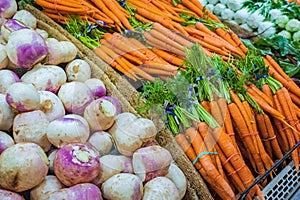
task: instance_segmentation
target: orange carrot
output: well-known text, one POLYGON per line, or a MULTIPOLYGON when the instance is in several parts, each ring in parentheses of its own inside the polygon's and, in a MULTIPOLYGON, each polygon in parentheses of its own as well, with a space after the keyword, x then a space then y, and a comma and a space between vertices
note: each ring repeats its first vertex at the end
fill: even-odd
POLYGON ((144 32, 144 35, 146 39, 147 43, 148 43, 152 46, 158 48, 174 53, 177 55, 184 56, 185 58, 186 54, 183 50, 181 50, 177 49, 165 42, 153 37, 150 33, 146 32, 144 32))
POLYGON ((91 0, 98 8, 99 9, 102 11, 111 19, 120 27, 124 29, 124 28, 121 22, 115 15, 111 10, 109 10, 102 0, 91 0))
POLYGON ((256 119, 258 127, 259 132, 264 145, 267 152, 272 159, 273 157, 273 153, 270 141, 269 138, 271 137, 269 136, 265 121, 264 116, 264 114, 256 113, 256 119))
POLYGON ((147 60, 147 57, 136 49, 131 46, 127 41, 128 40, 119 34, 117 33, 112 34, 108 33, 106 33, 104 34, 104 38, 107 42, 111 43, 116 49, 116 47, 124 51, 124 53, 130 53, 135 56, 141 59, 142 60, 147 60))
POLYGON ((277 159, 281 159, 283 156, 283 154, 278 143, 278 141, 276 137, 272 123, 268 115, 264 114, 264 120, 266 127, 267 130, 269 135, 269 140, 271 141, 271 145, 273 150, 274 157, 275 155, 277 159))
POLYGON ((224 120, 224 124, 226 132, 229 135, 232 142, 236 149, 239 151, 239 150, 235 137, 235 133, 233 127, 232 120, 229 111, 228 106, 226 102, 225 98, 220 98, 217 100, 220 111, 221 109, 222 116, 224 120))
POLYGON ((115 61, 111 59, 111 57, 105 53, 102 49, 103 48, 97 48, 93 49, 93 52, 98 56, 105 62, 119 71, 130 78, 135 81, 137 81, 137 79, 135 75, 132 75, 132 73, 127 73, 129 72, 125 69, 115 61))
POLYGON ((263 99, 271 106, 273 107, 274 106, 271 98, 268 97, 270 96, 268 96, 263 92, 257 88, 254 84, 252 84, 247 88, 248 90, 248 92, 252 92, 252 91, 254 92, 251 94, 255 94, 255 93, 261 97, 263 99))
POLYGON ((293 93, 291 92, 289 92, 290 96, 291 97, 294 104, 298 106, 300 106, 300 98, 293 93))
MULTIPOLYGON (((283 88, 282 88, 278 90, 277 91, 275 95, 276 95, 278 99, 283 112, 286 117, 288 121, 292 121, 293 119, 292 115, 289 109, 289 106, 284 93, 283 88)), ((289 144, 289 148, 292 148, 296 143, 295 139, 295 134, 299 134, 298 133, 294 133, 292 129, 285 124, 284 123, 285 131, 289 144)), ((299 165, 299 158, 298 151, 293 151, 291 155, 296 168, 298 171, 299 165)))
POLYGON ((192 43, 192 42, 186 39, 182 36, 179 34, 177 34, 177 33, 170 30, 158 23, 153 23, 153 25, 152 25, 154 29, 165 35, 166 37, 170 38, 170 39, 175 41, 183 46, 185 46, 189 47, 192 43))
POLYGON ((183 45, 182 47, 179 43, 175 42, 177 41, 172 40, 168 37, 167 37, 156 30, 154 29, 153 29, 148 32, 154 37, 162 41, 163 42, 165 42, 177 49, 183 51, 184 51, 183 45))
POLYGON ((254 132, 249 116, 237 94, 234 93, 232 89, 229 89, 230 95, 233 103, 234 102, 236 104, 242 115, 245 123, 246 123, 249 132, 248 133, 252 134, 251 136, 255 150, 257 151, 255 152, 259 152, 255 135, 254 134, 253 136, 254 132))
MULTIPOLYGON (((180 133, 175 136, 175 139, 177 143, 189 159, 192 162, 196 160, 196 156, 197 156, 194 150, 184 134, 180 133)), ((201 170, 202 167, 199 161, 199 160, 193 165, 197 168, 195 169, 201 170)))
MULTIPOLYGON (((219 193, 217 194, 222 198, 234 198, 235 195, 230 186, 225 180, 219 173, 215 166, 212 163, 212 161, 209 155, 204 152, 202 156, 199 159, 200 162, 207 174, 209 176, 213 179, 220 189, 219 193)), ((186 135, 190 140, 193 148, 197 155, 200 155, 203 151, 202 152, 203 144, 203 140, 198 131, 194 128, 188 128, 186 131, 186 135)))
POLYGON ((157 48, 152 48, 152 51, 161 57, 168 62, 177 66, 181 66, 182 65, 184 60, 182 59, 181 59, 175 55, 162 50, 157 48))
MULTIPOLYGON (((119 10, 121 9, 117 6, 116 5, 115 0, 102 0, 106 7, 119 19, 120 23, 122 23, 125 27, 126 28, 129 30, 134 30, 134 29, 129 22, 126 16, 125 17, 123 10, 125 10, 121 7, 123 9, 119 10)), ((100 0, 98 0, 100 1, 102 1, 100 0)))
MULTIPOLYGON (((277 129, 278 133, 281 138, 280 143, 281 141, 281 147, 285 153, 286 152, 289 150, 289 146, 286 134, 285 135, 285 130, 284 126, 282 122, 276 119, 274 119, 274 123, 277 129)), ((277 95, 273 95, 273 99, 275 107, 280 113, 283 113, 283 111, 279 101, 277 95)))
MULTIPOLYGON (((264 170, 264 166, 262 161, 259 155, 259 151, 257 145, 255 134, 255 133, 249 131, 249 127, 247 127, 246 121, 239 108, 235 103, 232 103, 228 105, 229 110, 240 137, 244 145, 252 156, 254 160, 250 160, 253 168, 261 175, 264 170)), ((252 131, 252 127, 251 125, 251 129, 252 131)))

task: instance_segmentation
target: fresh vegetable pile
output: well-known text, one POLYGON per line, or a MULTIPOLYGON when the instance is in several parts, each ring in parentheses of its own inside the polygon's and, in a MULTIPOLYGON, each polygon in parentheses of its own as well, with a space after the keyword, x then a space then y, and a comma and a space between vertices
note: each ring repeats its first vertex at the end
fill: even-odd
MULTIPOLYGON (((142 1, 129 0, 125 2, 113 1, 66 2, 47 0, 36 2, 45 14, 59 22, 65 24, 65 28, 87 46, 93 50, 102 60, 134 81, 139 80, 150 80, 143 85, 141 96, 145 102, 141 103, 139 111, 158 115, 174 134, 176 141, 199 172, 209 185, 222 199, 235 198, 236 194, 242 194, 254 181, 256 176, 264 174, 279 159, 299 142, 299 123, 300 89, 297 85, 284 71, 272 56, 248 49, 235 33, 230 30, 213 14, 197 1, 166 1, 162 0, 142 1), (99 14, 109 16, 112 21, 98 21, 91 16, 99 14), (82 9, 82 15, 78 16, 73 15, 76 9, 82 9), (90 14, 86 12, 87 8, 93 8, 90 14), (54 11, 61 14, 53 16, 54 11)), ((248 196, 249 200, 255 195, 264 199, 261 189, 268 183, 269 179, 252 188, 248 196)), ((299 149, 295 149, 290 159, 299 169, 299 149)), ((127 147, 121 151, 127 153, 127 147)), ((147 180, 147 176, 142 178, 147 180)))
POLYGON ((179 167, 175 163, 170 152, 157 144, 155 140, 157 129, 152 121, 128 112, 123 112, 118 100, 109 95, 105 85, 99 78, 92 78, 91 67, 85 60, 77 57, 78 51, 74 44, 69 41, 60 41, 48 35, 47 30, 37 30, 37 19, 29 12, 25 10, 17 10, 16 1, 6 1, 5 5, 0 4, 1 14, 5 18, 1 27, 2 39, 1 44, 0 97, 0 199, 25 199, 35 200, 49 199, 53 200, 62 199, 78 200, 91 199, 95 200, 99 199, 159 199, 164 195, 166 200, 182 199, 186 193, 187 183, 185 176, 179 167))

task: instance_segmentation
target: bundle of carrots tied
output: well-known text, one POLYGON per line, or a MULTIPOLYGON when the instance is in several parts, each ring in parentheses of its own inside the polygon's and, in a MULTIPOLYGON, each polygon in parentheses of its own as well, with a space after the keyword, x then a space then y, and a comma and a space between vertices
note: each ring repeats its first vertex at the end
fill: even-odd
MULTIPOLYGON (((300 130, 300 89, 270 55, 259 55, 247 49, 235 33, 221 23, 219 19, 201 5, 198 0, 129 0, 125 1, 107 0, 87 0, 83 1, 67 0, 36 0, 37 4, 43 8, 43 12, 51 18, 66 25, 66 29, 94 51, 102 60, 132 80, 150 80, 144 83, 142 96, 147 100, 140 109, 148 112, 152 105, 160 105, 163 112, 166 123, 174 134, 176 141, 202 176, 217 194, 223 199, 234 199, 237 193, 241 193, 254 182, 255 176, 262 174, 268 169, 300 140, 299 134, 300 130), (89 34, 91 25, 102 29, 94 35, 89 34), (86 20, 83 30, 79 26, 79 19, 86 20), (73 14, 80 15, 74 21, 73 14), (185 93, 180 95, 181 90, 185 93)), ((264 198, 260 189, 267 184, 267 180, 252 189, 246 198, 250 199, 255 195, 264 198)), ((291 159, 299 170, 299 149, 293 151, 291 159)))

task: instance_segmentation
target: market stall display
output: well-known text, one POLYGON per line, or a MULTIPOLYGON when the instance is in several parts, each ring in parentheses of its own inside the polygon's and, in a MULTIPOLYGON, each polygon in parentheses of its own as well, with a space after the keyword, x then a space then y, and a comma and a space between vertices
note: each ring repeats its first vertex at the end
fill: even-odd
MULTIPOLYGON (((155 139, 159 130, 151 120, 139 116, 134 109, 102 70, 94 63, 64 35, 53 28, 42 27, 44 23, 36 17, 36 27, 48 31, 48 39, 52 38, 57 43, 74 50, 65 53, 72 56, 64 56, 64 59, 49 60, 56 52, 51 52, 43 31, 27 28, 12 31, 6 41, 2 43, 6 48, 9 43, 11 50, 5 48, 4 57, 7 61, 1 70, 1 122, 1 151, 0 160, 1 197, 19 199, 55 199, 59 198, 76 199, 111 199, 143 199, 144 184, 158 176, 165 177, 163 181, 169 186, 162 191, 162 194, 175 194, 177 199, 197 199, 191 186, 183 171, 179 167, 175 168, 181 175, 182 181, 177 181, 169 171, 171 165, 181 166, 181 168, 188 168, 179 150, 169 144, 168 149, 161 146, 155 139), (138 156, 134 160, 129 156, 124 156, 125 160, 124 167, 108 176, 102 172, 100 151, 106 155, 121 156, 121 147, 127 145, 117 139, 122 135, 130 134, 133 139, 137 133, 141 135, 135 141, 135 152, 138 156), (90 134, 107 130, 106 140, 108 144, 101 144, 102 138, 91 139, 90 134), (70 71, 71 63, 79 60, 86 65, 73 65, 73 69, 78 67, 84 70, 70 71), (135 119, 131 124, 119 124, 117 119, 129 120, 126 116, 135 119), (143 171, 142 167, 150 163, 143 162, 144 158, 152 160, 157 165, 146 166, 147 171, 143 171), (98 177, 102 179, 102 175, 108 179, 101 183, 92 182, 98 177), (25 32, 29 34, 21 39, 18 34, 25 32), (139 184, 140 195, 136 195, 137 184, 139 184), (147 181, 142 179, 143 174, 147 177, 147 181), (176 157, 178 157, 181 163, 176 163, 176 157), (63 92, 67 86, 68 92, 63 92), (114 133, 116 126, 118 133, 114 133), (139 158, 138 153, 144 156, 139 158), (52 61, 59 62, 55 65, 52 61), (124 176, 123 180, 118 178, 124 176), (169 159, 165 161, 167 155, 169 159), (111 187, 112 183, 115 189, 111 187), (144 150, 147 155, 143 154, 144 150)), ((148 185, 146 194, 151 196, 151 189, 155 189, 157 182, 152 185, 148 185)), ((106 169, 114 169, 115 165, 109 160, 106 164, 106 169)), ((211 194, 207 193, 208 199, 211 194)))
MULTIPOLYGON (((111 1, 71 2, 66 6, 64 2, 36 1, 44 13, 58 22, 83 44, 68 35, 75 45, 85 50, 97 64, 105 62, 127 78, 131 84, 139 89, 139 93, 131 86, 125 89, 122 83, 129 84, 126 80, 115 78, 115 72, 106 66, 98 66, 112 79, 116 86, 138 113, 151 119, 161 126, 167 125, 173 136, 165 138, 156 135, 158 142, 165 139, 175 141, 205 181, 214 194, 223 199, 236 198, 255 182, 255 176, 264 176, 267 171, 270 177, 252 187, 247 195, 249 199, 254 196, 264 199, 263 189, 274 177, 273 171, 269 171, 279 159, 283 159, 288 151, 299 144, 298 110, 300 89, 293 80, 275 60, 274 54, 265 54, 246 47, 236 34, 225 25, 213 14, 197 1, 137 1, 131 0, 124 2, 111 1), (103 21, 95 18, 101 16, 103 21), (110 8, 111 4, 117 7, 110 8), (61 12, 58 16, 55 11, 61 12), (73 16, 80 13, 82 16, 73 16)), ((132 141, 132 145, 127 144, 124 148, 120 148, 121 143, 115 142, 118 150, 128 156, 134 155, 136 142, 132 141)), ((67 109, 67 112, 77 112, 88 118, 89 108, 82 104, 67 109)), ((295 149, 288 160, 293 162, 297 171, 299 167, 299 148, 295 149)), ((99 122, 95 126, 88 123, 93 130, 103 131, 99 122)), ((146 170, 143 178, 147 179, 147 168, 141 159, 140 167, 146 170)), ((175 188, 162 179, 160 184, 167 184, 166 188, 175 188)), ((108 101, 107 108, 113 108, 112 103, 108 101)), ((122 195, 116 194, 108 197, 117 198, 122 195)), ((160 176, 163 171, 151 174, 160 176)), ((63 31, 60 26, 56 25, 57 30, 63 31)), ((103 120, 100 116, 102 122, 108 122, 112 119, 103 120)), ((175 193, 173 198, 177 199, 179 194, 175 193)), ((129 141, 128 135, 122 140, 129 141)))

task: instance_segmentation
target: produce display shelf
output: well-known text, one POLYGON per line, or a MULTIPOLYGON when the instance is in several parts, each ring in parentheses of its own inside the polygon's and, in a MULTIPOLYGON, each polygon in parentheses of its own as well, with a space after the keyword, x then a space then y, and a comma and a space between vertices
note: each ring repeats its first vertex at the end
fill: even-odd
MULTIPOLYGON (((123 111, 137 114, 138 96, 138 92, 135 87, 131 85, 125 77, 121 75, 104 62, 93 52, 65 30, 61 26, 45 15, 36 8, 27 4, 19 4, 19 9, 23 9, 32 13, 37 19, 38 28, 46 30, 50 35, 58 40, 70 41, 78 48, 78 56, 90 64, 92 71, 92 78, 99 78, 106 85, 108 94, 109 95, 119 100, 123 111)), ((197 200, 201 199, 210 200, 214 199, 199 173, 197 172, 192 164, 178 145, 169 129, 160 122, 157 122, 156 117, 142 116, 149 118, 154 121, 159 131, 156 138, 157 143, 164 148, 168 149, 178 167, 182 169, 187 179, 187 190, 183 200, 197 200)))

